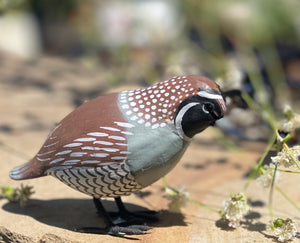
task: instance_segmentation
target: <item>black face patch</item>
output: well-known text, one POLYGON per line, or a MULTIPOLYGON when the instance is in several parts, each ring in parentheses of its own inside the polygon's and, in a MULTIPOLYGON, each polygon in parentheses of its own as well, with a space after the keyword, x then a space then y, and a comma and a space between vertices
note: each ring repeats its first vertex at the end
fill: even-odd
POLYGON ((192 107, 185 113, 182 119, 181 126, 182 124, 182 129, 185 135, 189 137, 193 137, 196 134, 201 132, 209 126, 213 124, 215 120, 209 113, 203 112, 203 109, 201 104, 192 107))
POLYGON ((183 100, 178 106, 175 112, 175 117, 176 117, 179 111, 185 106, 190 103, 194 102, 201 103, 201 101, 204 99, 197 95, 193 95, 195 96, 191 96, 183 100))
POLYGON ((207 91, 203 94, 209 98, 203 97, 197 94, 189 97, 185 99, 179 104, 175 113, 175 119, 177 122, 177 127, 180 119, 181 124, 180 125, 183 132, 187 137, 192 137, 196 134, 202 131, 215 123, 215 121, 223 117, 223 114, 220 105, 219 100, 221 96, 220 93, 216 92, 207 93, 207 91), (216 99, 210 98, 216 96, 216 99))

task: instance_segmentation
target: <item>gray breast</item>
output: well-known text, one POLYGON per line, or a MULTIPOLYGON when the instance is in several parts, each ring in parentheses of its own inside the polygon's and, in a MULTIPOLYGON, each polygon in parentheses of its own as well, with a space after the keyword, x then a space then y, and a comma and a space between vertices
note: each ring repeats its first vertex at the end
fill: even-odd
POLYGON ((144 187, 151 184, 166 174, 177 164, 187 147, 188 143, 184 141, 180 138, 175 130, 174 125, 170 123, 166 126, 155 129, 147 128, 140 126, 136 126, 129 130, 135 135, 128 138, 128 150, 130 153, 128 154, 126 162, 130 168, 131 173, 137 182, 139 184, 144 187))
POLYGON ((174 113, 173 103, 165 103, 165 100, 158 99, 159 92, 153 86, 146 89, 142 89, 131 91, 124 91, 119 94, 119 108, 126 119, 131 125, 128 129, 129 134, 127 138, 128 145, 127 150, 128 151, 125 163, 129 166, 131 174, 139 185, 143 187, 148 186, 169 172, 179 161, 187 147, 188 143, 179 136, 172 120, 167 119, 167 112, 174 113))

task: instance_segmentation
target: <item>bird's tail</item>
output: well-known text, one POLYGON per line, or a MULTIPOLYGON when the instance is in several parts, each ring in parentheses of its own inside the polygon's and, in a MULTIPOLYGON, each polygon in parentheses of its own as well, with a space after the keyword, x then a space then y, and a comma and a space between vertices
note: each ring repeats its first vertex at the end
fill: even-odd
POLYGON ((29 179, 38 177, 43 176, 43 172, 34 166, 34 159, 22 165, 16 167, 10 171, 9 175, 11 179, 18 180, 29 179))

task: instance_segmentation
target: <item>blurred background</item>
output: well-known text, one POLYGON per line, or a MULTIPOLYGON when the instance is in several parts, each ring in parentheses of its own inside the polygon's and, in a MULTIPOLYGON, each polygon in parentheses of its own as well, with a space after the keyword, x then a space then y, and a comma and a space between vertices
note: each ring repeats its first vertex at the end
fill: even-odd
MULTIPOLYGON (((0 0, 0 188, 3 182, 13 186, 19 186, 20 182, 10 180, 8 174, 12 168, 23 163, 35 154, 53 126, 83 102, 104 94, 146 86, 179 75, 204 75, 216 81, 224 91, 239 89, 254 100, 253 109, 228 104, 233 109, 217 125, 196 136, 181 162, 167 177, 173 188, 184 184, 193 199, 218 209, 230 192, 239 191, 244 183, 240 178, 246 175, 261 156, 272 131, 265 118, 271 113, 279 123, 284 118, 283 109, 288 104, 300 114, 300 0, 91 0, 0 0)), ((98 225, 92 204, 82 211, 85 200, 72 200, 71 204, 67 198, 80 198, 84 196, 50 177, 23 182, 33 186, 36 195, 30 207, 12 213, 5 211, 11 205, 0 199, 0 225, 19 233, 34 236, 52 233, 78 241, 81 236, 59 228, 71 229, 98 225)), ((197 214, 199 208, 195 206, 187 208, 187 214, 178 218, 169 215, 161 225, 164 229, 151 232, 154 236, 152 242, 163 242, 166 237, 184 242, 185 233, 198 235, 193 242, 203 242, 209 236, 212 242, 218 242, 222 239, 235 239, 246 242, 262 242, 273 238, 260 231, 268 227, 267 211, 261 211, 256 204, 257 216, 248 218, 240 231, 217 230, 219 216, 213 217, 211 212, 203 210, 197 214), (170 225, 185 225, 182 219, 187 216, 187 227, 166 227, 170 225)), ((159 181, 139 194, 131 196, 125 201, 156 210, 168 207, 163 195, 163 183, 159 181)), ((299 177, 294 178, 290 173, 287 180, 282 180, 284 188, 294 201, 299 201, 299 190, 290 185, 299 184, 299 177)), ((280 214, 299 215, 299 211, 286 207, 282 195, 274 194, 280 214)), ((249 198, 265 206, 267 193, 254 186, 249 198)), ((300 128, 295 141, 300 144, 300 128)))
MULTIPOLYGON (((80 105, 84 100, 93 98, 118 87, 133 87, 149 85, 176 75, 204 75, 217 81, 224 90, 239 89, 255 98, 258 102, 271 104, 274 109, 280 111, 286 103, 299 110, 300 86, 300 2, 296 0, 253 0, 249 1, 233 0, 212 1, 206 0, 90 0, 0 0, 0 82, 4 90, 12 86, 14 90, 23 90, 27 88, 40 89, 50 96, 59 96, 62 89, 66 91, 61 98, 69 97, 73 107, 80 105)), ((265 139, 269 133, 268 126, 264 125, 260 117, 248 110, 238 108, 233 110, 231 115, 219 124, 224 130, 241 138, 252 139, 265 139)), ((3 117, 2 130, 12 130, 3 117)), ((35 119, 27 115, 28 120, 35 119)))

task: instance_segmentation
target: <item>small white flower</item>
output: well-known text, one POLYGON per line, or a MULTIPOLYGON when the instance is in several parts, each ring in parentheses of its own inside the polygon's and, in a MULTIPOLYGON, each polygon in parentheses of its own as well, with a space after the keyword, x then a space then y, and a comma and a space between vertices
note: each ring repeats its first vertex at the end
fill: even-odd
POLYGON ((277 155, 278 156, 271 157, 272 162, 279 165, 281 164, 285 167, 290 167, 295 166, 295 164, 290 154, 292 154, 292 155, 299 164, 300 148, 300 146, 298 145, 290 148, 288 149, 290 150, 288 153, 287 149, 283 148, 277 155))
POLYGON ((288 218, 286 219, 278 218, 272 221, 270 226, 276 237, 278 237, 278 241, 283 242, 290 240, 293 240, 297 233, 297 228, 296 230, 295 221, 292 219, 288 218))
POLYGON ((237 228, 240 224, 240 222, 245 215, 249 213, 250 209, 250 206, 248 205, 248 201, 244 194, 242 193, 238 193, 231 195, 231 199, 223 202, 224 208, 223 212, 222 212, 221 216, 229 221, 229 226, 233 228, 237 228))
MULTIPOLYGON (((272 162, 268 167, 270 167, 271 168, 267 168, 263 167, 262 170, 262 174, 258 177, 258 181, 261 186, 265 188, 269 188, 271 186, 275 170, 275 166, 272 162)), ((280 174, 277 170, 276 172, 275 177, 275 183, 278 178, 279 178, 280 174)))
POLYGON ((165 189, 165 195, 166 197, 169 201, 168 205, 169 211, 174 212, 181 212, 181 208, 185 206, 189 198, 189 193, 182 188, 175 189, 167 187, 165 189))
POLYGON ((286 132, 291 132, 300 127, 300 115, 294 112, 291 108, 292 107, 286 106, 284 109, 284 113, 286 117, 286 119, 283 123, 281 127, 282 130, 286 132))

